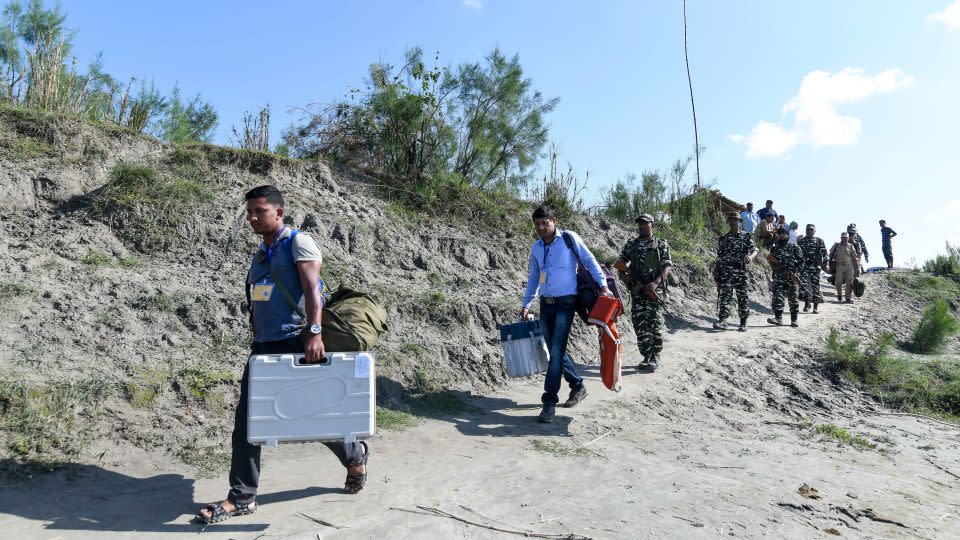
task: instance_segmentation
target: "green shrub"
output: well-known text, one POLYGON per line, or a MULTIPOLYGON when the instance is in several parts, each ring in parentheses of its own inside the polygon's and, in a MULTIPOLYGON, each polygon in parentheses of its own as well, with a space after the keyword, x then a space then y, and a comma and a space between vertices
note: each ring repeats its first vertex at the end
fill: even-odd
POLYGON ((947 255, 942 255, 938 254, 934 259, 928 260, 923 264, 923 271, 927 272, 940 276, 955 276, 960 275, 960 247, 954 247, 947 243, 946 245, 947 255))
POLYGON ((920 322, 913 335, 912 346, 916 352, 925 353, 931 353, 942 349, 947 338, 960 332, 960 324, 950 312, 949 306, 945 300, 937 299, 924 310, 920 322))
POLYGON ((956 257, 941 255, 937 255, 934 259, 928 260, 923 264, 923 271, 931 273, 939 276, 960 275, 960 262, 956 257))

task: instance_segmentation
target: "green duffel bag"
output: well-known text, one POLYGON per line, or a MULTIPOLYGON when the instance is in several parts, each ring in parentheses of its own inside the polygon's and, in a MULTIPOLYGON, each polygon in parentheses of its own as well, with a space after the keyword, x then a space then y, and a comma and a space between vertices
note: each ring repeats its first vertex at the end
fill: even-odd
POLYGON ((322 338, 326 352, 343 352, 368 351, 373 348, 387 329, 387 314, 385 309, 365 293, 342 286, 331 294, 322 314, 322 338))

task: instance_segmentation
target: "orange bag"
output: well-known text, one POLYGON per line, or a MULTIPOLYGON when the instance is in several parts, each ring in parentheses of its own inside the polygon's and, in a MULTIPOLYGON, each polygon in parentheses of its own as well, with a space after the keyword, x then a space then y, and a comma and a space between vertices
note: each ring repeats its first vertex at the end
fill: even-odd
POLYGON ((621 355, 622 349, 620 337, 616 328, 615 322, 611 322, 599 332, 601 362, 600 366, 601 378, 607 388, 617 392, 621 392, 621 355))
POLYGON ((616 321, 619 316, 623 313, 623 305, 619 298, 612 297, 599 296, 588 316, 588 323, 603 328, 616 321))

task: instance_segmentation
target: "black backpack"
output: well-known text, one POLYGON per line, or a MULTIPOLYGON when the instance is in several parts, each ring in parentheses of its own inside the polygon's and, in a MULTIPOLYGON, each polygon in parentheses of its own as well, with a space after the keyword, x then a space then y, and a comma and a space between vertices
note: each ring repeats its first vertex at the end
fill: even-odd
MULTIPOLYGON (((573 253, 578 261, 577 274, 577 298, 576 311, 583 322, 587 323, 589 314, 600 295, 600 288, 589 271, 583 264, 577 251, 572 237, 567 231, 563 231, 562 236, 565 244, 573 253)), ((599 263, 606 280, 607 287, 617 299, 621 299, 618 283, 612 270, 606 263, 599 263)))

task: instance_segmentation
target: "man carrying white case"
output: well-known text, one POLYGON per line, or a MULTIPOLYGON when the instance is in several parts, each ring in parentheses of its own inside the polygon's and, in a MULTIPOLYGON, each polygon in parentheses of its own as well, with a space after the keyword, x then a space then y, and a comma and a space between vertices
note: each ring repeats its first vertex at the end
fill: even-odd
MULTIPOLYGON (((304 363, 317 363, 323 360, 325 351, 321 335, 322 292, 319 286, 319 271, 322 260, 320 251, 313 238, 284 226, 284 199, 279 190, 270 184, 251 189, 246 195, 247 219, 255 233, 262 237, 262 243, 253 258, 247 280, 250 293, 251 317, 254 333, 251 354, 305 354, 304 363), (305 321, 286 299, 288 295, 298 302, 306 316, 305 321)), ((261 446, 248 443, 247 432, 249 366, 244 371, 232 438, 232 457, 229 477, 231 488, 225 500, 205 506, 197 515, 201 522, 213 523, 239 515, 252 514, 257 508, 255 498, 259 482, 261 446)), ((348 470, 344 489, 348 493, 358 493, 367 479, 366 465, 370 451, 366 441, 356 445, 358 455, 350 456, 344 443, 324 443, 348 470)))

